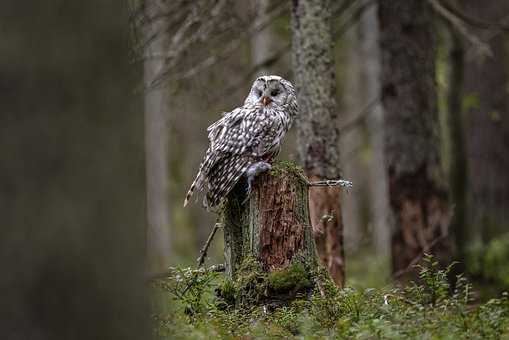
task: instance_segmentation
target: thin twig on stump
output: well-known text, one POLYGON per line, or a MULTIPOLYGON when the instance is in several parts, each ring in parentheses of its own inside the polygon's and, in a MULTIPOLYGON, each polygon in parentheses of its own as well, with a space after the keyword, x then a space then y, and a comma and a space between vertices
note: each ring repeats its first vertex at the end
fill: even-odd
POLYGON ((221 225, 220 223, 216 223, 209 236, 206 242, 200 251, 200 255, 197 260, 198 267, 202 266, 205 260, 208 250, 209 247, 213 239, 215 234, 220 227, 221 225))

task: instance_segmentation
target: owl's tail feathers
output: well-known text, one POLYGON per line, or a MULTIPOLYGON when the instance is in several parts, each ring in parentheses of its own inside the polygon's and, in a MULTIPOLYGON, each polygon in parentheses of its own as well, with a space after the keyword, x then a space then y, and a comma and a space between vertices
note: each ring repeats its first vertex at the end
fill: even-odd
POLYGON ((186 195, 183 206, 186 207, 194 192, 197 186, 201 181, 202 169, 200 169, 195 179, 191 185, 186 195))
POLYGON ((204 159, 200 165, 198 172, 186 195, 183 206, 186 207, 193 194, 196 189, 202 190, 203 186, 206 181, 206 175, 211 167, 216 161, 217 157, 214 153, 211 153, 210 149, 208 149, 204 159))

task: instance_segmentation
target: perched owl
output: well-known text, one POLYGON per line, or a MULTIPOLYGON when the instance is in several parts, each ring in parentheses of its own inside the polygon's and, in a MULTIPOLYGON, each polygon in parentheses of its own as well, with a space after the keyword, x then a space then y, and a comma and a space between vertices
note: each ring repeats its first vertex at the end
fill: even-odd
POLYGON ((209 147, 201 164, 198 173, 187 194, 184 203, 186 205, 196 189, 204 192, 206 206, 213 207, 220 203, 228 194, 243 175, 247 176, 249 191, 253 178, 261 172, 271 169, 270 162, 278 153, 282 139, 291 126, 293 119, 298 113, 298 109, 295 91, 293 85, 288 81, 278 76, 271 75, 259 77, 255 80, 243 106, 223 114, 223 117, 208 127, 209 147))

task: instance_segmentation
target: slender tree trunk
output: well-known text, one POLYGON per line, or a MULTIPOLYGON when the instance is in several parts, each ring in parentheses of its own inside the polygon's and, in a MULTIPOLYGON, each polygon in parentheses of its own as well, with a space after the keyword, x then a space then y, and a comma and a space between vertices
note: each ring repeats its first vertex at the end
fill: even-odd
MULTIPOLYGON (((257 65, 262 63, 268 59, 272 54, 273 49, 275 46, 273 32, 271 27, 269 24, 266 28, 251 37, 251 57, 252 65, 257 65)), ((266 20, 266 16, 270 9, 270 0, 251 1, 254 16, 256 21, 264 22, 266 20)), ((270 69, 265 67, 260 70, 258 74, 269 74, 270 69)))
MULTIPOLYGON (((469 213, 469 219, 474 228, 478 230, 485 242, 504 232, 509 232, 509 97, 508 93, 509 55, 508 45, 509 39, 507 33, 502 33, 488 41, 494 56, 481 58, 468 55, 465 61, 465 94, 471 103, 475 104, 468 107, 468 116, 467 133, 470 192, 469 213)), ((469 15, 486 21, 495 22, 500 21, 509 14, 509 3, 505 1, 495 1, 481 2, 473 0, 462 1, 465 12, 469 15)), ((475 34, 490 34, 490 32, 479 31, 475 34)))
MULTIPOLYGON (((365 168, 362 162, 359 151, 364 145, 365 138, 362 124, 358 124, 342 134, 340 140, 341 144, 341 164, 344 164, 343 169, 343 175, 347 178, 355 183, 354 194, 347 192, 343 192, 343 216, 345 227, 344 231, 345 247, 348 251, 354 252, 359 248, 364 232, 362 216, 363 200, 365 191, 366 173, 365 168)), ((358 118, 358 114, 362 111, 363 106, 361 93, 360 70, 363 66, 359 56, 359 40, 358 31, 352 28, 347 33, 345 37, 346 56, 344 58, 347 65, 344 76, 342 80, 346 85, 343 92, 344 97, 342 109, 345 122, 353 121, 358 118)))
POLYGON ((462 109, 463 91, 464 53, 463 44, 458 34, 451 29, 450 39, 449 62, 449 76, 450 82, 448 92, 447 126, 449 131, 450 151, 449 181, 451 185, 452 204, 454 205, 454 211, 451 223, 451 229, 457 249, 457 255, 462 267, 465 262, 465 253, 467 245, 468 230, 466 220, 466 210, 468 185, 467 178, 467 161, 465 145, 464 126, 464 122, 462 109))
POLYGON ((451 252, 448 234, 450 215, 448 200, 448 191, 444 184, 440 160, 439 127, 435 79, 435 52, 436 44, 432 21, 432 11, 427 1, 417 0, 381 0, 379 4, 379 16, 381 31, 382 71, 382 99, 385 115, 385 149, 391 210, 395 228, 392 237, 392 255, 393 271, 397 273, 404 271, 424 252, 432 253, 445 262, 450 259, 451 252))
POLYGON ((359 57, 362 65, 361 72, 362 100, 365 106, 374 103, 366 118, 366 121, 371 143, 372 156, 369 168, 370 212, 370 219, 373 226, 373 241, 377 254, 385 257, 390 255, 390 231, 388 223, 388 213, 389 209, 387 179, 384 149, 384 143, 385 133, 383 121, 383 108, 380 100, 381 92, 380 76, 381 66, 381 58, 379 42, 378 12, 378 5, 375 3, 367 8, 360 19, 360 41, 361 47, 359 57))
MULTIPOLYGON (((145 93, 145 144, 147 187, 147 248, 149 268, 153 271, 165 269, 169 263, 170 251, 169 222, 168 175, 168 152, 167 148, 168 134, 167 120, 169 115, 169 99, 167 87, 148 88, 145 93)), ((165 20, 159 20, 147 26, 145 33, 147 37, 159 31, 154 41, 146 47, 145 55, 155 55, 165 53, 167 44, 166 25, 165 20)), ((147 87, 154 81, 163 67, 165 61, 148 58, 144 63, 144 82, 147 87)), ((146 10, 150 11, 157 7, 159 0, 149 0, 146 5, 146 10)))
MULTIPOLYGON (((333 62, 330 5, 329 1, 309 0, 293 0, 292 15, 293 39, 293 63, 300 108, 300 117, 297 123, 298 135, 298 150, 300 161, 304 166, 304 170, 310 179, 331 179, 340 177, 339 158, 339 135, 335 85, 335 75, 333 62)), ((343 230, 340 198, 341 188, 310 189, 310 206, 311 222, 315 232, 315 238, 319 254, 337 284, 344 285, 344 263, 343 230)))

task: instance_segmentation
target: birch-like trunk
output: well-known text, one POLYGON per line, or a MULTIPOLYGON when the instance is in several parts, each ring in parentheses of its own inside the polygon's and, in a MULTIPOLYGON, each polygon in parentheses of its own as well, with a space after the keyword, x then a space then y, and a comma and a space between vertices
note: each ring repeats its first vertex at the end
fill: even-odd
MULTIPOLYGON (((271 25, 268 25, 267 27, 253 35, 251 39, 251 62, 253 66, 261 64, 271 57, 273 50, 275 46, 274 35, 271 25)), ((265 22, 267 13, 270 11, 270 0, 259 0, 257 1, 252 1, 252 11, 256 22, 265 22)), ((261 75, 265 74, 265 75, 269 74, 271 70, 267 67, 262 67, 257 74, 261 75)))
MULTIPOLYGON (((362 163, 361 152, 364 145, 364 133, 362 124, 358 124, 341 133, 341 162, 343 164, 343 175, 355 184, 353 192, 343 192, 342 197, 344 201, 343 206, 345 228, 344 232, 345 242, 345 246, 348 251, 354 252, 359 248, 364 232, 362 216, 362 201, 365 190, 366 174, 365 167, 362 163)), ((360 69, 364 66, 359 55, 359 40, 357 24, 347 32, 345 46, 347 51, 345 57, 347 66, 342 80, 345 84, 344 88, 342 108, 344 121, 350 122, 356 120, 363 107, 361 91, 360 74, 360 69)))
POLYGON ((377 12, 379 6, 375 3, 369 6, 360 18, 360 39, 361 81, 363 102, 365 106, 373 104, 366 118, 367 128, 369 133, 372 156, 369 168, 370 212, 370 218, 373 228, 373 241, 377 254, 384 256, 390 256, 390 229, 388 224, 389 198, 385 168, 384 139, 385 131, 383 121, 383 107, 380 99, 381 93, 380 73, 381 69, 381 58, 379 42, 380 37, 377 12))
MULTIPOLYGON (((148 266, 151 271, 159 271, 164 269, 168 266, 170 257, 170 240, 169 229, 170 225, 168 183, 168 129, 167 122, 170 112, 168 89, 164 87, 150 88, 151 83, 158 77, 164 65, 164 60, 150 57, 152 56, 165 53, 169 38, 166 32, 166 22, 162 19, 148 24, 144 31, 147 38, 156 32, 158 33, 155 39, 147 46, 144 54, 146 58, 144 62, 144 82, 146 87, 144 100, 145 120, 145 146, 147 193, 147 248, 148 266)), ((160 0, 147 0, 147 12, 157 8, 160 0)))

